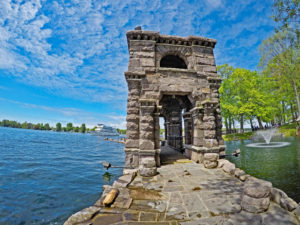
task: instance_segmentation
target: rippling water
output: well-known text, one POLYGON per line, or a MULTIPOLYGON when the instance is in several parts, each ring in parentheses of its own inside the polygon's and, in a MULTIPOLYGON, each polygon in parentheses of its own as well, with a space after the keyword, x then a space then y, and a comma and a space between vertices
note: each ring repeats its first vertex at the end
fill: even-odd
POLYGON ((94 136, 88 134, 68 133, 63 133, 7 128, 0 128, 0 224, 61 224, 73 213, 81 209, 91 205, 100 197, 103 184, 111 184, 115 178, 121 175, 122 169, 110 169, 108 174, 102 167, 101 162, 105 160, 115 165, 123 165, 124 159, 123 145, 118 143, 104 141, 103 138, 94 136))
POLYGON ((247 173, 253 176, 267 180, 272 182, 274 186, 286 192, 288 196, 300 203, 300 139, 296 137, 290 137, 288 138, 273 138, 271 142, 290 142, 289 146, 277 148, 267 147, 263 148, 247 147, 246 145, 253 142, 249 140, 243 141, 234 141, 226 143, 226 153, 231 153, 240 147, 241 152, 240 156, 236 158, 234 157, 228 157, 227 159, 235 163, 237 167, 242 168, 247 173))

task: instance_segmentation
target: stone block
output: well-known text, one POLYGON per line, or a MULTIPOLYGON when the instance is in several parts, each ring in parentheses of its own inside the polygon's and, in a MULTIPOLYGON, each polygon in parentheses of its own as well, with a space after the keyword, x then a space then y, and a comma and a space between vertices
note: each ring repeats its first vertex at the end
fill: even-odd
POLYGON ((204 160, 203 163, 205 168, 212 169, 217 167, 218 165, 218 161, 214 161, 204 160))
POLYGON ((140 62, 141 66, 146 67, 154 67, 155 65, 155 60, 152 58, 140 58, 140 62))
POLYGON ((134 173, 131 173, 124 175, 118 178, 118 180, 124 181, 125 182, 129 184, 130 184, 133 179, 134 179, 136 174, 134 173))
POLYGON ((244 194, 254 198, 265 198, 270 196, 271 189, 272 187, 272 183, 259 179, 253 177, 249 177, 245 183, 244 188, 244 194))
POLYGON ((224 172, 229 173, 233 175, 234 175, 235 169, 235 164, 232 163, 228 161, 226 161, 223 166, 222 168, 224 172))
POLYGON ((224 165, 226 161, 229 161, 225 159, 219 159, 218 162, 218 168, 222 168, 224 165))
POLYGON ((250 176, 251 175, 246 174, 244 175, 239 176, 239 180, 243 182, 247 180, 250 176))
POLYGON ((204 116, 203 119, 204 122, 214 122, 215 121, 215 117, 213 116, 204 116))
POLYGON ((138 116, 139 112, 139 108, 127 108, 127 114, 137 114, 138 116))
POLYGON ((140 134, 140 138, 143 139, 147 140, 151 140, 155 137, 154 136, 153 132, 148 132, 150 131, 144 132, 146 131, 141 131, 140 134))
POLYGON ((206 130, 213 130, 217 127, 216 126, 215 122, 205 122, 203 125, 203 129, 206 130))
POLYGON ((192 161, 196 162, 197 163, 202 163, 203 161, 203 153, 199 153, 192 151, 191 152, 191 156, 190 156, 192 161))
POLYGON ((220 156, 216 153, 205 153, 204 156, 204 160, 211 161, 217 161, 219 157, 220 156))
POLYGON ((72 225, 84 222, 88 220, 96 213, 101 209, 95 206, 91 206, 91 207, 86 208, 70 216, 66 222, 65 221, 64 225, 72 225))
POLYGON ((288 197, 286 193, 279 189, 273 187, 271 190, 271 200, 280 205, 280 202, 281 198, 286 198, 288 197))
POLYGON ((128 114, 126 118, 127 122, 134 122, 139 123, 139 115, 135 114, 128 114))
POLYGON ((198 57, 196 59, 196 63, 201 65, 205 64, 203 65, 215 65, 214 59, 212 58, 198 57))
POLYGON ((293 212, 297 219, 300 221, 300 204, 298 204, 298 205, 294 211, 295 212, 293 212))
POLYGON ((141 63, 140 65, 140 60, 137 58, 130 58, 129 63, 129 68, 136 68, 140 67, 141 63))
POLYGON ((204 130, 204 134, 205 138, 210 139, 214 139, 216 136, 216 131, 214 130, 204 130))
POLYGON ((127 130, 138 130, 139 128, 139 124, 135 122, 132 122, 128 121, 126 126, 127 128, 127 130))
POLYGON ((239 178, 241 176, 246 174, 244 171, 238 168, 236 168, 234 173, 235 177, 239 178))
POLYGON ((210 66, 208 65, 204 67, 203 71, 206 72, 216 72, 216 67, 214 66, 210 66))
POLYGON ((285 209, 289 211, 292 211, 298 207, 298 204, 292 199, 288 197, 289 198, 281 198, 280 202, 280 206, 285 209))
POLYGON ((144 115, 146 116, 142 116, 140 119, 141 122, 144 123, 153 123, 154 119, 152 115, 144 115))
POLYGON ((143 58, 154 58, 155 54, 154 52, 142 51, 138 52, 134 52, 133 54, 135 57, 140 58, 140 57, 143 58))
POLYGON ((139 139, 139 134, 138 130, 127 130, 126 133, 126 139, 139 139))
POLYGON ((145 168, 149 168, 156 167, 156 163, 154 158, 152 157, 144 157, 146 158, 141 158, 140 161, 140 165, 144 167, 145 168))
POLYGON ((218 141, 215 139, 204 139, 204 147, 205 147, 209 148, 218 146, 218 141))
POLYGON ((139 173, 142 177, 143 176, 147 177, 154 176, 157 174, 157 168, 155 167, 151 168, 147 168, 141 167, 139 169, 139 173))
POLYGON ((248 212, 255 213, 259 213, 264 212, 269 209, 270 201, 269 197, 263 198, 255 198, 249 197, 249 196, 244 194, 242 198, 242 202, 241 203, 242 209, 248 212))
POLYGON ((128 148, 138 148, 139 146, 139 139, 126 139, 125 143, 125 147, 128 148))
POLYGON ((154 142, 150 140, 140 140, 139 142, 139 146, 140 150, 153 150, 154 148, 154 142))
POLYGON ((145 131, 153 131, 154 129, 153 124, 143 123, 141 123, 140 126, 140 130, 145 131))

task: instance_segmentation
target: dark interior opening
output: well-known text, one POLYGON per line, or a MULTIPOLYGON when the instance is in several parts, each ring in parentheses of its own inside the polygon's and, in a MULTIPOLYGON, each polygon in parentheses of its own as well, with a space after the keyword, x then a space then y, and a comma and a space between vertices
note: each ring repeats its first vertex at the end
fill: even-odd
POLYGON ((184 60, 179 57, 175 55, 168 55, 164 57, 163 57, 160 62, 160 67, 174 68, 187 69, 187 65, 185 64, 184 60))

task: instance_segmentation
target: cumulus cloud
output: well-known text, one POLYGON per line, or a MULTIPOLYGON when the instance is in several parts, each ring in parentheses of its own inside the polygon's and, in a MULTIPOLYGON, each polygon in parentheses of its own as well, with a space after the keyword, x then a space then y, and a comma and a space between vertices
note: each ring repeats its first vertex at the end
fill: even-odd
POLYGON ((165 34, 184 35, 198 35, 211 37, 217 39, 216 56, 218 63, 233 63, 239 65, 253 67, 255 59, 247 65, 247 53, 257 53, 257 45, 268 33, 265 28, 270 26, 270 19, 266 17, 271 0, 266 1, 265 5, 259 4, 255 1, 242 0, 237 2, 228 0, 206 0, 202 2, 178 0, 167 1, 157 0, 150 1, 108 0, 101 1, 91 0, 66 2, 62 0, 50 1, 31 0, 25 1, 18 1, 2 0, 0 10, 0 69, 3 73, 28 84, 46 88, 51 91, 64 96, 95 102, 111 102, 122 104, 124 108, 127 91, 126 83, 123 75, 127 68, 128 56, 127 44, 125 35, 126 31, 132 29, 138 25, 142 25, 143 29, 157 30, 165 34), (249 30, 249 39, 243 35, 244 30, 249 30))

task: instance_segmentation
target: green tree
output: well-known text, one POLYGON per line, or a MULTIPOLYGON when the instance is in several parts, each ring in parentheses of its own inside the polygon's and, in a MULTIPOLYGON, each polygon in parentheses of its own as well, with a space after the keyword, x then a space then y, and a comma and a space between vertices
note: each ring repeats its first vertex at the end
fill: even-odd
POLYGON ((284 30, 274 34, 267 39, 263 42, 260 48, 261 57, 260 61, 260 65, 265 71, 271 79, 273 79, 281 86, 287 90, 292 89, 294 94, 294 98, 298 114, 298 120, 300 120, 300 104, 299 97, 300 75, 300 56, 299 39, 294 35, 296 34, 288 30, 284 30))
POLYGON ((73 131, 75 132, 79 132, 80 130, 80 128, 78 127, 73 127, 73 131))
POLYGON ((23 122, 25 123, 22 123, 21 128, 24 129, 28 129, 28 125, 27 122, 23 122))
POLYGON ((58 132, 62 131, 62 126, 60 122, 59 121, 56 125, 56 131, 58 132))
POLYGON ((80 132, 83 133, 87 132, 86 131, 86 125, 83 123, 80 128, 80 132))
POLYGON ((280 29, 285 29, 289 27, 295 30, 297 30, 300 23, 300 1, 298 0, 274 0, 273 9, 273 18, 275 22, 279 23, 280 29))
POLYGON ((67 123, 66 131, 67 130, 69 132, 73 130, 73 124, 71 123, 67 123))
POLYGON ((234 88, 232 81, 231 83, 230 77, 234 70, 235 69, 227 64, 223 64, 225 65, 217 66, 218 75, 219 74, 223 79, 223 81, 221 86, 219 90, 220 94, 221 113, 224 120, 226 131, 227 134, 232 133, 232 128, 233 118, 236 110, 235 105, 236 102, 234 94, 233 96, 234 88))
POLYGON ((46 123, 44 126, 44 130, 51 130, 49 123, 46 123))

